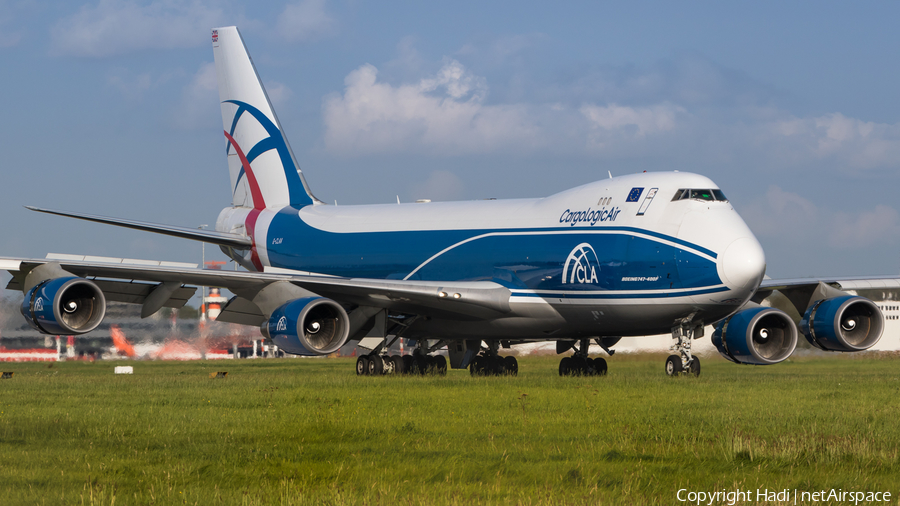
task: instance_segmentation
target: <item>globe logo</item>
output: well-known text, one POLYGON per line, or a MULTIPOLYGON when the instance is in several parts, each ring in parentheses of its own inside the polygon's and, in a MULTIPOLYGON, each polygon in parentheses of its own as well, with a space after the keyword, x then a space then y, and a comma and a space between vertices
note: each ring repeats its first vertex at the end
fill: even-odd
POLYGON ((42 297, 39 297, 35 300, 34 305, 34 311, 43 311, 43 301, 42 297))
POLYGON ((277 321, 276 327, 276 331, 280 332, 283 331, 287 331, 286 318, 287 317, 283 316, 277 321))
POLYGON ((597 270, 599 267, 599 261, 595 251, 589 243, 581 243, 572 250, 565 262, 562 277, 562 283, 575 283, 586 284, 598 282, 597 270))

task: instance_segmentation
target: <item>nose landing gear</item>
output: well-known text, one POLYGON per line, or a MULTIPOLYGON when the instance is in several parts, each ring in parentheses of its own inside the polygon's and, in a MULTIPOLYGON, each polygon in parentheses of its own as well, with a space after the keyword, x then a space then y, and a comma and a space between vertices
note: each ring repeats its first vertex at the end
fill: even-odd
POLYGON ((691 349, 692 339, 695 337, 702 337, 702 324, 695 324, 691 323, 693 315, 679 321, 676 325, 672 327, 672 336, 676 341, 670 350, 678 352, 677 356, 674 354, 667 357, 665 367, 666 374, 671 377, 686 374, 690 374, 696 377, 700 376, 700 361, 698 357, 692 355, 691 349))

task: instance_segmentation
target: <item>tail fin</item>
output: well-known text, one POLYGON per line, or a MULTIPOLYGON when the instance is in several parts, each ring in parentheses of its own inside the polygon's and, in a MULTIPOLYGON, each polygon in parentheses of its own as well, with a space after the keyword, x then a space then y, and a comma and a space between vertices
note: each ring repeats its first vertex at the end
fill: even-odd
POLYGON ((312 194, 298 166, 269 99, 237 28, 232 26, 212 30, 212 38, 226 145, 234 205, 259 209, 290 205, 297 208, 319 202, 312 194))

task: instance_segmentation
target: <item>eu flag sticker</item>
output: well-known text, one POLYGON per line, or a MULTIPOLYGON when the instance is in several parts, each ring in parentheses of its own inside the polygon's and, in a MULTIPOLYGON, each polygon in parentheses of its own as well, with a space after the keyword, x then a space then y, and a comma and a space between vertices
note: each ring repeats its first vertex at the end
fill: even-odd
POLYGON ((642 194, 644 187, 638 188, 632 188, 625 202, 637 202, 642 194))

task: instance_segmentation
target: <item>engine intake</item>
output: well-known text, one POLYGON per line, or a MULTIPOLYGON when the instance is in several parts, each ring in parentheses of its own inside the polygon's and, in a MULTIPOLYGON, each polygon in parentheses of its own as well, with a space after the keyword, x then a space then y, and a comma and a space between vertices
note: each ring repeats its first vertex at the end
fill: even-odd
POLYGON ((91 281, 75 276, 44 280, 26 292, 21 308, 21 312, 31 326, 42 333, 54 335, 70 335, 83 334, 94 330, 102 321, 105 315, 106 301, 102 291, 91 281))
POLYGON ((884 318, 878 307, 871 301, 863 297, 847 295, 815 302, 805 313, 800 324, 801 330, 809 342, 818 348, 829 351, 855 352, 868 349, 878 342, 882 334, 884 326, 884 318))
POLYGON ((724 357, 736 363, 763 365, 775 364, 784 360, 792 354, 797 344, 798 337, 797 328, 789 316, 781 310, 768 307, 758 307, 743 310, 720 322, 712 335, 712 342, 724 357))
POLYGON ((268 334, 277 346, 288 353, 311 356, 329 354, 336 351, 345 344, 349 336, 349 318, 345 310, 333 300, 320 297, 310 297, 293 300, 274 311, 266 324, 268 334))

